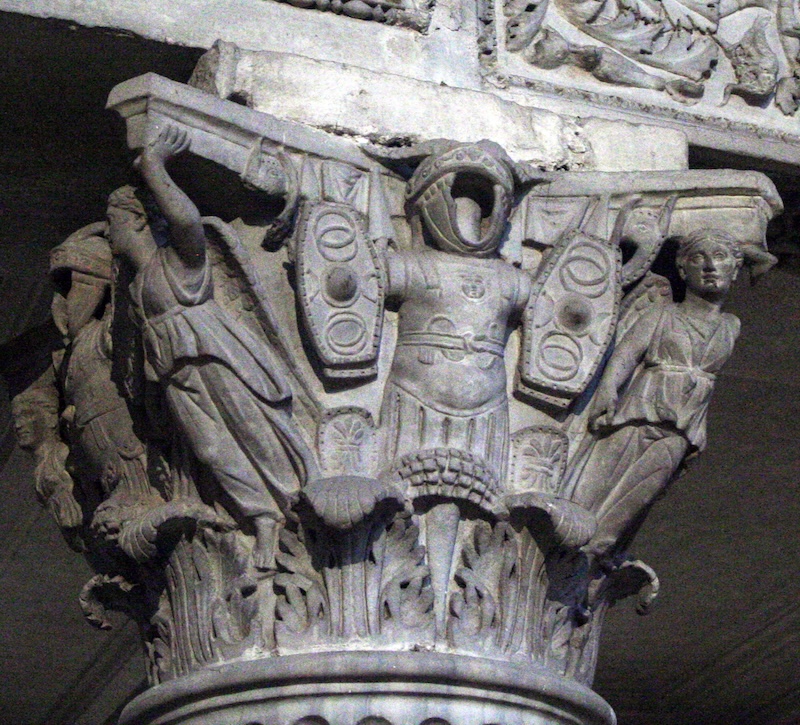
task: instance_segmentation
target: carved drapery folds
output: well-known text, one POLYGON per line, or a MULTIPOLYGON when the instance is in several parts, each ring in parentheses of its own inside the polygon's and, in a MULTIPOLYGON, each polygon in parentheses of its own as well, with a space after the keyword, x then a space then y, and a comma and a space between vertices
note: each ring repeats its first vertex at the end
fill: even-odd
MULTIPOLYGON (((705 418, 716 375, 732 352, 739 322, 720 307, 742 265, 758 276, 773 263, 762 242, 766 223, 781 207, 769 180, 751 172, 542 173, 512 160, 497 144, 436 141, 404 148, 361 147, 343 138, 262 114, 150 74, 116 87, 108 104, 124 117, 142 183, 111 193, 107 221, 79 231, 54 251, 52 268, 65 347, 49 375, 16 400, 19 440, 37 456, 37 489, 74 547, 86 549, 98 572, 80 596, 90 622, 107 627, 107 609, 124 610, 140 624, 153 685, 243 660, 281 661, 310 654, 374 651, 427 666, 428 658, 467 654, 511 676, 522 665, 588 698, 605 610, 636 592, 644 612, 659 588, 655 572, 627 554, 632 538, 652 503, 705 443, 705 418), (220 216, 216 182, 237 190, 222 198, 238 218, 200 217, 198 202, 220 216), (212 167, 232 178, 197 172, 212 167)), ((596 705, 583 722, 608 721, 596 705)), ((347 682, 347 654, 334 667, 347 682)), ((468 676, 490 683, 478 663, 468 676)))

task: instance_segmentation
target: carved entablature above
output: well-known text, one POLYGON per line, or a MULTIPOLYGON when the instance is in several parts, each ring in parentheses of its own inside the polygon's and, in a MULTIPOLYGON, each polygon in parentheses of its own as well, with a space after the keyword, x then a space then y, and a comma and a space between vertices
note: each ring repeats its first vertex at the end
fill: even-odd
POLYGON ((433 0, 273 0, 299 8, 332 13, 359 20, 373 21, 407 28, 424 32, 429 27, 433 0))
MULTIPOLYGON (((65 342, 49 373, 13 401, 20 443, 36 457, 35 488, 73 548, 89 552, 97 571, 80 596, 89 621, 108 627, 107 609, 124 610, 141 625, 152 684, 195 677, 222 693, 230 676, 277 688, 324 665, 346 679, 361 667, 348 702, 353 722, 371 722, 376 695, 364 685, 365 668, 385 667, 421 693, 404 721, 437 722, 459 710, 458 722, 476 722, 454 692, 467 686, 490 722, 516 724, 532 693, 561 693, 576 718, 548 715, 537 722, 609 723, 612 717, 589 689, 603 620, 613 603, 636 593, 643 613, 659 590, 655 571, 629 554, 634 536, 651 506, 705 443, 706 415, 718 373, 732 353, 740 322, 721 307, 742 268, 756 278, 776 262, 765 248, 766 223, 782 208, 773 184, 756 172, 708 171, 620 173, 540 172, 489 140, 467 143, 438 138, 400 147, 381 147, 270 116, 152 74, 114 88, 108 104, 125 119, 140 183, 110 193, 107 219, 78 230, 52 252, 53 314, 65 342), (446 682, 419 677, 426 667, 446 667, 446 682), (500 682, 515 683, 514 699, 495 697, 500 682), (260 669, 241 664, 250 658, 279 663, 260 669), (366 666, 363 651, 383 653, 366 666)), ((177 711, 164 720, 159 698, 182 697, 178 684, 143 696, 122 722, 176 722, 204 725, 219 721, 177 711)), ((303 710, 238 702, 240 722, 321 722, 316 699, 303 710)))
POLYGON ((690 0, 499 0, 485 13, 482 40, 485 72, 493 86, 522 86, 554 101, 582 105, 603 115, 664 124, 683 129, 693 144, 753 155, 753 143, 761 145, 756 155, 795 163, 800 157, 800 135, 797 131, 797 115, 800 98, 800 20, 795 3, 780 0, 776 3, 759 0, 716 0, 707 3, 690 0))

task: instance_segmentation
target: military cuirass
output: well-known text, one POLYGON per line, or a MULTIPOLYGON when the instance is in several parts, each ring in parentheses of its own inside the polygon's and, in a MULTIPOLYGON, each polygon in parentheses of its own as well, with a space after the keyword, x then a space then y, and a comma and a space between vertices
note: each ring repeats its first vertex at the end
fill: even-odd
POLYGON ((399 255, 393 260, 392 293, 401 299, 397 347, 391 375, 391 380, 431 405, 476 412, 505 395, 506 379, 504 360, 505 347, 510 329, 508 321, 520 305, 520 272, 499 259, 481 260, 432 251, 399 255))

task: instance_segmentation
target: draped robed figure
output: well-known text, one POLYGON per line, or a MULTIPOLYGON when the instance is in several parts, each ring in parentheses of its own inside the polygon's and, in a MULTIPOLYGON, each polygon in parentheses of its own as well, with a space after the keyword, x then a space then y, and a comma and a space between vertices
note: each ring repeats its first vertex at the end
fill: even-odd
POLYGON ((138 272, 130 288, 141 318, 148 361, 162 385, 169 410, 197 459, 211 470, 218 483, 255 530, 254 565, 261 570, 273 569, 278 530, 314 466, 314 455, 291 418, 291 390, 282 362, 266 340, 259 338, 215 301, 211 267, 206 251, 207 233, 232 233, 232 229, 216 218, 203 220, 193 202, 171 181, 164 162, 188 148, 186 133, 168 126, 142 153, 138 166, 169 225, 170 244, 158 248, 148 227, 146 214, 133 189, 119 190, 109 199, 109 226, 115 252, 128 258, 138 272))
POLYGON ((681 239, 676 264, 686 286, 686 298, 680 303, 666 302, 645 312, 629 328, 616 345, 597 390, 590 413, 590 424, 594 433, 576 466, 573 500, 595 515, 599 526, 588 548, 601 556, 625 550, 653 504, 675 478, 687 456, 700 452, 706 446, 706 417, 717 374, 732 354, 740 325, 737 317, 721 311, 721 306, 741 266, 743 255, 738 242, 722 230, 702 229, 681 239))

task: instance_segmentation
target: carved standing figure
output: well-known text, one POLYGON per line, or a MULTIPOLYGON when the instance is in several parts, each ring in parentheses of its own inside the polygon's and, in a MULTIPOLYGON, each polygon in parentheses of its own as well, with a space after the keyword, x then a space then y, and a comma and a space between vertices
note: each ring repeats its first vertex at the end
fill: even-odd
POLYGON ((87 496, 114 496, 134 500, 148 497, 153 493, 148 481, 146 448, 137 435, 127 402, 121 394, 113 377, 111 329, 113 310, 108 300, 112 276, 112 257, 110 245, 105 236, 105 224, 99 223, 81 229, 52 251, 50 266, 56 289, 52 307, 54 319, 67 340, 66 351, 56 367, 65 406, 62 416, 65 422, 71 451, 70 459, 87 496))
POLYGON ((109 229, 114 251, 128 259, 137 272, 130 291, 141 313, 147 358, 163 387, 168 405, 182 433, 199 460, 210 468, 222 488, 255 529, 254 565, 261 570, 273 570, 278 528, 315 465, 313 455, 290 417, 291 389, 279 358, 267 342, 260 339, 226 313, 215 300, 211 266, 207 257, 205 229, 197 208, 166 172, 165 162, 189 148, 186 132, 168 125, 142 152, 137 164, 169 226, 169 246, 157 246, 144 208, 131 186, 115 191, 109 199, 109 229))
POLYGON ((504 356, 508 338, 530 296, 531 278, 527 272, 517 269, 500 258, 497 251, 506 228, 514 196, 514 182, 509 158, 492 143, 464 144, 424 160, 409 182, 405 198, 413 232, 422 249, 387 254, 388 298, 400 303, 397 344, 386 388, 381 418, 386 433, 388 460, 426 449, 453 448, 476 456, 499 478, 503 475, 508 447, 508 404, 504 356))
POLYGON ((677 256, 678 272, 686 284, 686 298, 680 303, 667 302, 650 308, 635 321, 617 344, 607 366, 590 411, 590 423, 597 436, 578 481, 573 500, 597 516, 599 529, 588 546, 594 553, 602 555, 625 549, 652 505, 675 476, 686 456, 703 450, 706 443, 706 414, 717 374, 731 355, 741 325, 735 316, 721 311, 722 304, 744 261, 741 245, 725 231, 705 228, 682 238, 677 256))
POLYGON ((50 270, 55 289, 52 305, 53 318, 64 338, 65 348, 54 354, 52 370, 15 399, 14 407, 21 447, 33 450, 38 465, 35 474, 37 495, 54 516, 73 548, 83 549, 79 529, 83 525, 84 511, 94 511, 102 499, 109 496, 129 500, 145 497, 152 492, 148 483, 145 447, 136 434, 128 406, 113 380, 110 325, 113 313, 109 301, 112 272, 112 254, 105 234, 105 223, 96 223, 80 229, 51 251, 50 270))
POLYGON ((457 501, 465 499, 490 510, 497 501, 508 455, 509 421, 505 358, 507 341, 529 299, 532 286, 531 276, 500 258, 498 250, 507 225, 514 198, 513 161, 494 143, 484 141, 473 144, 460 144, 426 158, 409 180, 406 192, 406 211, 417 248, 387 255, 387 299, 398 303, 398 334, 394 356, 385 387, 381 418, 387 461, 422 496, 435 503, 426 515, 426 544, 435 599, 434 612, 440 636, 446 631, 447 595, 458 535, 460 516, 457 501))

